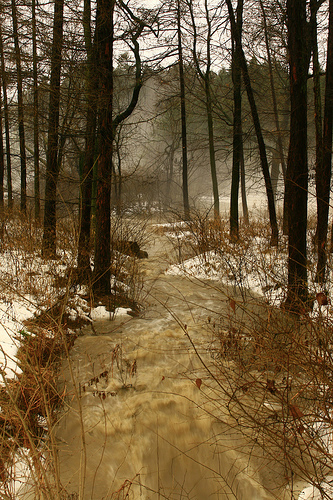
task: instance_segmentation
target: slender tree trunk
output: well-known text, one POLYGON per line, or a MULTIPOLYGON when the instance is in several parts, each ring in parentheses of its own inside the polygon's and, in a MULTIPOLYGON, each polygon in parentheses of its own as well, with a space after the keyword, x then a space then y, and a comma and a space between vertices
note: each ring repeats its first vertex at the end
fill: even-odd
POLYGON ((96 47, 92 40, 91 31, 91 9, 90 0, 85 0, 83 20, 85 39, 85 45, 87 56, 87 71, 86 75, 87 89, 86 133, 85 144, 85 153, 83 171, 81 181, 81 194, 80 231, 78 247, 78 269, 84 281, 91 275, 90 258, 91 209, 92 187, 95 150, 95 144, 97 117, 97 91, 98 85, 96 63, 96 47))
POLYGON ((317 235, 318 251, 317 272, 317 281, 321 284, 325 282, 325 274, 327 258, 327 238, 331 176, 332 150, 332 124, 333 102, 333 0, 329 0, 329 27, 327 53, 326 75, 324 116, 322 157, 321 162, 317 164, 316 180, 317 182, 317 235))
MULTIPOLYGON (((4 171, 5 167, 4 156, 3 135, 3 105, 1 97, 1 90, 0 93, 0 216, 3 212, 4 206, 4 171)), ((0 80, 1 82, 1 78, 0 76, 0 80)), ((0 236, 2 236, 1 233, 0 236)))
MULTIPOLYGON (((239 193, 240 168, 242 152, 242 125, 241 121, 242 107, 241 84, 241 48, 237 40, 233 39, 232 62, 232 75, 234 100, 233 121, 233 152, 232 177, 230 203, 230 236, 233 241, 238 240, 239 232, 239 212, 238 207, 239 193)), ((241 39, 242 26, 243 0, 238 0, 236 15, 237 15, 236 23, 239 36, 241 39)))
POLYGON ((219 193, 217 175, 215 152, 214 136, 213 119, 212 105, 211 98, 210 81, 210 77, 209 73, 207 73, 205 79, 206 108, 207 114, 208 134, 209 144, 210 165, 213 191, 214 207, 214 217, 218 219, 220 211, 219 202, 219 193))
POLYGON ((182 144, 182 183, 183 199, 184 215, 185 219, 189 218, 190 212, 188 186, 188 170, 187 147, 187 138, 186 115, 185 90, 184 69, 182 47, 181 19, 180 6, 180 0, 177 0, 177 27, 178 43, 179 73, 180 91, 181 113, 182 144))
POLYGON ((54 9, 53 40, 52 45, 51 66, 50 89, 49 111, 48 134, 45 195, 44 222, 44 228, 42 246, 42 256, 45 258, 56 258, 56 213, 57 185, 59 172, 58 149, 59 116, 60 96, 60 82, 62 58, 63 34, 63 16, 64 0, 55 0, 54 9))
POLYGON ((273 149, 272 155, 271 174, 271 179, 274 198, 276 201, 277 191, 278 181, 279 177, 279 173, 280 161, 281 161, 280 156, 277 150, 273 149))
POLYGON ((213 115, 210 80, 211 78, 211 43, 212 31, 208 5, 208 1, 205 0, 205 15, 207 27, 206 42, 206 51, 207 63, 205 72, 202 71, 200 66, 198 53, 197 52, 197 32, 192 0, 188 0, 192 22, 193 32, 194 30, 193 41, 193 56, 195 65, 199 76, 203 82, 205 94, 205 100, 207 117, 208 135, 209 147, 210 165, 212 182, 214 205, 214 217, 218 219, 220 210, 219 207, 219 191, 218 186, 216 165, 215 152, 214 136, 213 115))
POLYGON ((269 170, 265 145, 262 133, 258 112, 250 79, 246 60, 244 52, 242 48, 240 34, 238 31, 231 0, 227 0, 227 4, 229 13, 229 17, 231 26, 232 36, 235 41, 241 47, 240 52, 240 59, 244 84, 251 110, 252 117, 257 139, 262 170, 265 183, 271 229, 271 245, 278 245, 278 229, 274 199, 269 170))
POLYGON ((308 44, 306 16, 306 0, 287 0, 287 13, 288 41, 290 72, 290 98, 291 106, 290 139, 286 180, 288 212, 288 247, 289 251, 288 266, 288 292, 285 307, 298 313, 306 308, 308 299, 307 276, 307 255, 306 242, 307 220, 308 176, 307 149, 307 108, 308 44))
POLYGON ((36 0, 32 0, 32 21, 33 43, 33 85, 34 107, 33 105, 34 113, 34 196, 35 216, 36 220, 40 218, 40 179, 39 156, 39 106, 38 83, 38 74, 37 51, 36 28, 36 0))
POLYGON ((12 210, 13 202, 12 187, 11 164, 10 132, 9 119, 9 114, 7 92, 7 77, 5 64, 5 60, 3 48, 3 44, 2 27, 0 21, 0 46, 1 68, 2 89, 3 93, 3 99, 4 119, 5 125, 6 147, 6 160, 7 174, 8 208, 12 210))
POLYGON ((23 93, 23 83, 21 65, 21 54, 19 42, 16 2, 16 0, 12 0, 11 4, 12 8, 13 35, 14 39, 15 55, 17 74, 17 84, 18 106, 18 117, 19 137, 20 153, 21 175, 21 199, 20 206, 22 211, 26 212, 26 157, 25 139, 24 120, 23 93))
POLYGON ((260 0, 260 4, 263 16, 264 25, 265 41, 269 73, 271 89, 273 108, 275 124, 277 135, 277 142, 280 159, 284 180, 285 180, 286 176, 286 165, 283 147, 282 135, 281 133, 279 115, 278 111, 276 94, 274 78, 273 73, 273 64, 271 54, 266 17, 265 9, 262 0, 260 0))
POLYGON ((244 153, 243 142, 242 140, 241 161, 240 165, 241 169, 240 171, 241 173, 241 187, 242 201, 242 205, 244 222, 247 226, 249 223, 249 212, 248 208, 246 191, 245 172, 245 168, 244 153))

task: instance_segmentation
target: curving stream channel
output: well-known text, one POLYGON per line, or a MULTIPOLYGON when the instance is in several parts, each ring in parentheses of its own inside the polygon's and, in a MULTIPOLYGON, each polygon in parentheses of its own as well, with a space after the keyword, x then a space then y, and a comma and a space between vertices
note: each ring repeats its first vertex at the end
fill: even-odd
POLYGON ((68 407, 57 426, 56 433, 59 449, 60 481, 72 497, 84 500, 121 499, 235 499, 240 500, 298 498, 292 496, 282 479, 283 473, 266 459, 262 452, 249 447, 235 423, 230 421, 221 391, 212 377, 214 370, 209 348, 213 340, 207 324, 212 313, 226 311, 227 305, 226 295, 216 287, 179 276, 166 275, 165 270, 172 250, 167 238, 158 236, 149 250, 149 258, 142 263, 147 297, 147 306, 142 317, 133 318, 122 316, 111 321, 94 321, 94 331, 88 326, 76 342, 69 359, 63 366, 62 377, 66 385, 68 407))

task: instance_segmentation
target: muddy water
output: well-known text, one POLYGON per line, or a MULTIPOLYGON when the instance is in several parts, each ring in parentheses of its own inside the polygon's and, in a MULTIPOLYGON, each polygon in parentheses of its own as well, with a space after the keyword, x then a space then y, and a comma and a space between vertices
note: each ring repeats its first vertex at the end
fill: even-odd
POLYGON ((142 264, 146 278, 147 308, 140 318, 120 317, 112 321, 95 322, 93 331, 88 327, 77 340, 71 352, 70 363, 64 363, 62 377, 66 385, 68 407, 60 421, 56 432, 59 446, 60 481, 70 494, 78 494, 77 498, 98 500, 115 498, 152 499, 231 499, 246 500, 280 498, 292 498, 283 490, 277 469, 271 468, 260 453, 251 453, 234 423, 230 423, 222 393, 208 374, 202 362, 208 366, 212 364, 208 349, 212 339, 207 324, 213 311, 225 311, 227 307, 226 296, 218 289, 177 276, 164 275, 171 252, 167 239, 159 237, 149 250, 149 259, 142 264))

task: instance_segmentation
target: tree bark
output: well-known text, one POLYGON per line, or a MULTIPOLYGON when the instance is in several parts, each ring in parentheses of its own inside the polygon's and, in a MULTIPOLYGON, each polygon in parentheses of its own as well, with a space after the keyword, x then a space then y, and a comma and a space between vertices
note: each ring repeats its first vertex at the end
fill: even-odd
POLYGON ((37 51, 36 28, 36 0, 32 0, 32 17, 33 49, 33 100, 34 98, 33 109, 34 149, 34 196, 35 218, 40 219, 40 179, 39 156, 39 106, 38 83, 38 74, 37 51))
POLYGON ((252 117, 257 139, 262 170, 265 183, 271 229, 271 245, 278 245, 278 227, 277 223, 275 205, 268 164, 266 150, 256 104, 244 52, 242 47, 240 34, 238 31, 231 0, 227 0, 227 3, 232 34, 233 38, 240 48, 240 60, 244 84, 246 90, 249 103, 251 110, 252 117))
POLYGON ((206 43, 206 52, 207 62, 205 71, 201 71, 197 49, 197 32, 192 0, 188 1, 194 34, 193 39, 193 57, 197 72, 203 83, 205 95, 205 101, 207 117, 208 137, 209 148, 210 166, 212 183, 214 204, 214 217, 218 218, 220 210, 219 207, 219 193, 217 175, 215 154, 214 133, 213 114, 211 92, 211 45, 212 29, 207 0, 205 0, 205 15, 207 28, 206 43))
POLYGON ((9 113, 7 93, 7 79, 3 46, 3 41, 1 21, 0 22, 0 46, 1 68, 2 89, 3 93, 3 104, 4 114, 6 151, 6 162, 7 184, 8 208, 12 210, 13 202, 12 187, 11 164, 11 157, 10 136, 9 113))
POLYGON ((93 287, 95 292, 99 294, 111 294, 110 284, 111 250, 110 246, 111 234, 111 204, 110 200, 111 192, 112 159, 115 133, 117 128, 134 110, 137 104, 142 83, 142 70, 138 40, 145 26, 133 13, 125 3, 120 0, 121 6, 133 20, 135 27, 131 35, 132 49, 135 59, 135 82, 130 103, 125 110, 113 118, 113 42, 114 30, 113 19, 115 0, 110 3, 108 0, 99 0, 97 6, 97 18, 96 27, 97 33, 96 46, 99 76, 99 95, 100 99, 99 108, 99 145, 96 211, 97 220, 96 229, 94 277, 93 287))
POLYGON ((95 144, 97 117, 97 93, 98 81, 96 77, 97 73, 96 62, 96 48, 91 36, 91 7, 90 0, 84 0, 84 8, 83 21, 85 40, 85 45, 87 56, 87 69, 86 73, 87 91, 86 129, 85 138, 85 152, 83 169, 81 181, 80 229, 78 248, 78 260, 77 264, 79 272, 83 280, 89 278, 91 273, 90 260, 90 244, 91 222, 91 205, 93 174, 95 151, 95 144))
POLYGON ((50 90, 48 132, 48 139, 46 165, 45 203, 44 214, 44 226, 42 246, 42 256, 45 258, 56 258, 56 212, 57 190, 57 184, 59 173, 58 150, 59 114, 60 98, 60 82, 62 58, 63 34, 63 16, 64 0, 55 0, 54 9, 53 38, 52 46, 51 65, 50 90))
POLYGON ((27 175, 26 168, 26 159, 25 136, 24 117, 23 94, 23 84, 21 64, 21 54, 19 42, 16 2, 16 0, 12 0, 11 4, 12 8, 13 33, 15 52, 15 57, 17 73, 17 85, 18 107, 18 116, 19 138, 20 154, 21 176, 21 192, 20 207, 22 212, 26 213, 26 179, 27 175))
MULTIPOLYGON (((4 204, 4 156, 3 135, 3 105, 1 97, 1 91, 0 94, 0 214, 3 214, 4 204)), ((0 78, 0 83, 1 81, 1 76, 0 78)))
POLYGON ((177 0, 177 25, 178 47, 178 58, 180 90, 181 116, 182 144, 182 186, 183 198, 184 216, 188 220, 190 213, 188 186, 188 170, 187 147, 187 138, 186 115, 185 88, 184 69, 182 47, 181 17, 180 6, 180 0, 177 0))
MULTIPOLYGON (((239 212, 238 208, 239 196, 239 188, 240 172, 242 149, 242 125, 241 121, 242 107, 241 82, 241 47, 237 40, 233 39, 232 58, 232 70, 233 92, 234 101, 233 120, 233 150, 232 173, 232 177, 230 203, 230 236, 233 241, 238 240, 239 234, 239 212)), ((237 18, 236 20, 239 36, 241 39, 242 27, 243 0, 238 0, 236 14, 237 18)))
POLYGON ((291 105, 290 138, 286 181, 288 224, 288 249, 289 253, 288 262, 288 292, 285 307, 290 310, 297 312, 304 311, 307 307, 308 296, 307 279, 307 255, 306 242, 307 220, 308 176, 307 149, 307 88, 308 66, 308 36, 306 17, 306 0, 287 0, 287 13, 288 41, 290 72, 290 101, 291 105))
POLYGON ((325 101, 324 114, 323 133, 322 152, 321 161, 317 163, 316 174, 317 200, 317 240, 318 250, 317 273, 317 281, 322 284, 325 282, 325 275, 327 259, 327 237, 329 208, 331 177, 332 151, 332 124, 333 102, 333 0, 329 0, 329 26, 327 50, 326 78, 325 89, 325 101))
POLYGON ((244 155, 243 140, 242 143, 241 157, 240 168, 241 166, 240 171, 241 189, 242 199, 242 205, 244 222, 247 226, 249 223, 249 212, 248 208, 246 191, 245 172, 245 166, 244 155))

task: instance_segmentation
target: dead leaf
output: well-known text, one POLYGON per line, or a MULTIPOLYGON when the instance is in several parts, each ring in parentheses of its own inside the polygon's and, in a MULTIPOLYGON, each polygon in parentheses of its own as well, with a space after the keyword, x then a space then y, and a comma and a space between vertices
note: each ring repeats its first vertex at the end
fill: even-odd
POLYGON ((267 379, 266 385, 266 389, 272 394, 276 393, 277 389, 275 385, 275 380, 273 379, 267 379))
POLYGON ((235 314, 236 302, 232 299, 229 300, 229 305, 230 307, 233 311, 235 314))
POLYGON ((202 380, 199 378, 197 379, 196 380, 196 384, 199 389, 200 389, 200 388, 202 384, 202 380))
POLYGON ((289 410, 292 417, 295 418, 300 418, 304 417, 304 415, 301 410, 300 410, 298 406, 289 404, 289 410))
POLYGON ((324 305, 328 305, 329 302, 326 294, 322 292, 320 292, 316 294, 316 300, 317 300, 319 305, 321 306, 324 305))

